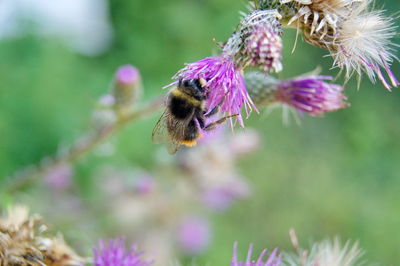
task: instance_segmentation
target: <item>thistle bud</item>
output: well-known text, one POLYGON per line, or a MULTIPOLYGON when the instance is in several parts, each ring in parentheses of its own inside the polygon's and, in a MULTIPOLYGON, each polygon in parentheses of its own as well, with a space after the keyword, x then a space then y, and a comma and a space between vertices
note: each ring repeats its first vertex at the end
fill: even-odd
POLYGON ((279 35, 271 28, 267 26, 257 26, 248 38, 245 47, 245 52, 249 59, 250 64, 253 66, 260 67, 263 71, 268 72, 273 71, 278 72, 282 70, 282 65, 281 61, 282 53, 282 41, 279 35))
POLYGON ((246 85, 249 89, 249 94, 255 105, 259 107, 268 106, 273 104, 277 102, 276 94, 275 93, 277 89, 278 83, 279 85, 279 80, 274 78, 271 76, 261 72, 257 71, 246 73, 245 80, 246 85))
POLYGON ((115 101, 115 106, 118 110, 122 110, 129 109, 132 105, 138 98, 141 92, 141 80, 140 73, 138 69, 130 65, 120 66, 115 75, 115 81, 113 89, 113 94, 115 101))
POLYGON ((275 10, 265 10, 261 11, 259 10, 251 13, 242 21, 240 33, 244 44, 243 53, 246 63, 256 67, 260 67, 265 72, 273 71, 278 72, 282 70, 282 65, 281 61, 282 55, 282 41, 280 37, 282 33, 280 21, 278 21, 279 15, 275 10))

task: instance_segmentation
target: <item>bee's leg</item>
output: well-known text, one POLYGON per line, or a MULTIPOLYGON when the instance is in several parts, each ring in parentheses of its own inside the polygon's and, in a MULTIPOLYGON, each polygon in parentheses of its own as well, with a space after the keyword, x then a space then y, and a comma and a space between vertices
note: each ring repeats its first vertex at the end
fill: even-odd
POLYGON ((236 114, 232 115, 226 116, 220 119, 209 124, 204 126, 203 130, 208 130, 206 131, 214 129, 216 126, 224 122, 229 118, 231 118, 236 116, 239 114, 236 114))
POLYGON ((205 120, 204 116, 201 116, 197 117, 198 126, 202 129, 206 128, 205 127, 205 120))
POLYGON ((209 111, 205 112, 205 117, 209 117, 219 112, 220 108, 224 101, 229 91, 227 92, 226 92, 224 96, 218 104, 209 111))
POLYGON ((220 108, 220 104, 221 106, 222 102, 220 103, 211 109, 211 111, 207 112, 206 111, 205 117, 210 117, 219 112, 220 108))

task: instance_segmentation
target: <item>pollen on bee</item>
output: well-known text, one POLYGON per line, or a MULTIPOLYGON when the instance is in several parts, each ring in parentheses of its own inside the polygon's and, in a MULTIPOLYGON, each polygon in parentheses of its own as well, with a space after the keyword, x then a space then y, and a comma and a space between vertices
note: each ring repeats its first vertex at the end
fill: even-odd
POLYGON ((181 143, 181 144, 189 147, 193 147, 193 146, 197 145, 197 141, 195 140, 183 140, 181 143))

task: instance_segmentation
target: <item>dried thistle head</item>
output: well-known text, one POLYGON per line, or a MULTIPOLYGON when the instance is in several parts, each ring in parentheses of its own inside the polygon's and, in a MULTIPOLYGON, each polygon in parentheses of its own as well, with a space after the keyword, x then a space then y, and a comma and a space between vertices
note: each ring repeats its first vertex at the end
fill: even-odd
POLYGON ((39 265, 62 266, 70 266, 81 265, 84 260, 65 244, 60 237, 47 236, 45 232, 47 228, 42 219, 37 215, 29 216, 29 211, 27 207, 21 206, 16 206, 8 209, 7 214, 0 218, 0 261, 6 265, 36 266, 39 265))
POLYGON ((368 11, 364 5, 368 5, 369 0, 355 9, 347 19, 342 22, 338 35, 335 41, 336 45, 330 52, 334 59, 334 64, 340 68, 346 70, 346 78, 348 78, 355 72, 360 75, 364 71, 371 81, 375 81, 376 77, 380 80, 385 87, 390 90, 392 86, 396 87, 400 84, 390 69, 390 64, 397 58, 394 54, 394 44, 390 39, 396 35, 395 28, 392 18, 385 16, 382 11, 368 11), (390 85, 386 80, 380 69, 383 68, 390 80, 390 85))
POLYGON ((303 35, 305 41, 311 44, 328 50, 334 59, 333 65, 346 72, 345 76, 347 80, 355 73, 361 76, 364 71, 373 83, 378 78, 388 90, 400 84, 390 69, 390 64, 397 58, 394 54, 394 44, 390 39, 396 35, 395 28, 392 18, 383 15, 383 11, 371 11, 370 7, 373 1, 367 0, 280 0, 285 3, 290 2, 292 10, 295 10, 294 15, 281 14, 288 21, 286 25, 293 25, 302 31, 303 35), (390 82, 387 81, 382 71, 386 72, 390 82))

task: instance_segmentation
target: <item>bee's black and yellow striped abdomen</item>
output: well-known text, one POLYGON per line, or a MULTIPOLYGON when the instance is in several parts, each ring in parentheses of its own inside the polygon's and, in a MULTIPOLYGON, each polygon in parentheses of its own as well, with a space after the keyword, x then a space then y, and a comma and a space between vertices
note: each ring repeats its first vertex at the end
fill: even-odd
POLYGON ((169 108, 171 113, 175 118, 180 119, 186 119, 191 115, 193 115, 194 109, 202 107, 201 106, 202 102, 188 95, 181 91, 176 89, 172 91, 170 96, 169 103, 169 108))
MULTIPOLYGON (((189 120, 187 126, 181 140, 179 140, 182 145, 189 146, 193 146, 197 144, 197 140, 200 136, 200 131, 198 127, 198 123, 196 123, 194 114, 202 111, 202 106, 203 102, 177 89, 171 91, 171 92, 168 104, 168 108, 175 119, 184 120, 189 120)), ((170 125, 169 131, 174 133, 173 125, 170 125)))

